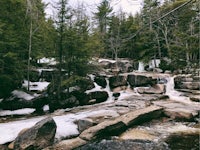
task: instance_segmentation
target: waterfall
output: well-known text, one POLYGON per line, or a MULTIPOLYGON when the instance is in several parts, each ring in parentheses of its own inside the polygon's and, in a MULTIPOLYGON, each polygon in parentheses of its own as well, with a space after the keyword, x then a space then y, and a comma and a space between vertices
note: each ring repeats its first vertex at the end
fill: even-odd
POLYGON ((112 97, 113 93, 110 88, 109 83, 109 79, 108 78, 104 78, 106 79, 106 83, 107 83, 106 87, 104 88, 100 86, 94 81, 95 75, 88 75, 91 79, 93 82, 95 86, 94 88, 86 91, 84 92, 87 94, 91 92, 100 91, 106 91, 107 92, 109 97, 108 96, 107 102, 111 102, 115 99, 114 98, 113 95, 112 97))
POLYGON ((172 100, 185 103, 189 104, 193 102, 190 101, 190 98, 182 95, 182 93, 175 90, 174 87, 175 86, 174 81, 174 77, 170 77, 166 80, 168 81, 166 85, 166 95, 168 95, 170 99, 171 100, 172 100))
POLYGON ((113 93, 110 88, 109 83, 109 79, 108 78, 104 78, 106 79, 106 84, 107 82, 106 88, 104 90, 108 93, 109 97, 108 97, 107 101, 109 101, 109 102, 114 100, 113 93))
POLYGON ((144 63, 143 62, 139 62, 138 71, 139 72, 144 72, 145 71, 144 68, 144 63))

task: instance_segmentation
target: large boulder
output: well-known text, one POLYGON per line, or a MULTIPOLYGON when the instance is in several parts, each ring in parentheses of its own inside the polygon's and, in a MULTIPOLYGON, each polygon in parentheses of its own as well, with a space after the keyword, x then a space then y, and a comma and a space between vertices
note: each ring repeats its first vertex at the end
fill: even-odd
POLYGON ((165 88, 164 84, 157 84, 152 87, 139 87, 137 88, 137 92, 141 94, 163 94, 165 92, 165 88))
POLYGON ((0 102, 0 107, 1 109, 10 110, 15 110, 25 108, 35 108, 37 112, 41 112, 43 108, 43 106, 48 104, 49 103, 48 96, 46 93, 42 93, 41 95, 34 97, 34 96, 22 91, 18 91, 17 90, 13 91, 11 96, 10 97, 5 99, 0 102))
POLYGON ((126 76, 120 75, 116 76, 113 76, 109 78, 109 84, 111 89, 121 86, 126 86, 127 84, 126 76))
POLYGON ((105 69, 118 70, 120 72, 124 73, 133 71, 133 66, 131 62, 129 61, 131 60, 119 59, 117 61, 115 60, 104 59, 100 59, 99 62, 100 65, 105 69))
POLYGON ((82 118, 84 119, 80 119, 77 121, 78 129, 80 133, 92 126, 96 124, 95 123, 92 119, 88 118, 82 118))
POLYGON ((105 91, 96 91, 92 92, 88 93, 87 97, 88 95, 88 100, 95 100, 94 103, 98 103, 103 102, 107 100, 109 96, 107 92, 105 91))
POLYGON ((49 104, 50 111, 52 112, 57 109, 61 109, 74 107, 79 105, 79 100, 76 100, 78 99, 74 96, 70 96, 62 97, 62 95, 60 100, 59 100, 55 98, 50 101, 49 104))
POLYGON ((180 76, 176 76, 174 79, 175 87, 177 89, 186 89, 195 90, 199 90, 200 84, 200 82, 197 77, 193 77, 192 75, 178 75, 180 76))
POLYGON ((86 144, 88 142, 78 137, 76 138, 71 139, 63 140, 62 141, 57 143, 51 147, 48 147, 43 150, 71 150, 86 144))
POLYGON ((94 79, 94 80, 96 83, 104 88, 106 88, 107 83, 105 77, 103 76, 96 76, 94 79))
POLYGON ((10 97, 3 99, 0 103, 0 107, 1 109, 10 110, 15 110, 25 108, 32 108, 33 106, 32 99, 35 97, 25 92, 17 90, 16 90, 12 92, 10 97))
POLYGON ((144 86, 153 85, 157 83, 157 79, 153 79, 152 77, 144 76, 146 75, 141 75, 129 74, 127 78, 128 83, 133 87, 142 86, 144 86))
POLYGON ((111 64, 111 68, 115 69, 118 68, 120 72, 125 73, 133 71, 133 67, 129 60, 118 60, 120 61, 111 64))
POLYGON ((166 144, 164 144, 164 142, 157 143, 152 141, 146 140, 101 140, 101 141, 90 143, 87 144, 83 146, 76 149, 77 150, 168 150, 168 148, 166 144))
POLYGON ((49 117, 45 119, 40 121, 33 126, 32 128, 28 129, 20 134, 15 140, 14 145, 14 149, 17 150, 32 150, 30 149, 38 150, 42 149, 53 144, 56 131, 57 126, 56 125, 55 121, 50 117, 49 117))

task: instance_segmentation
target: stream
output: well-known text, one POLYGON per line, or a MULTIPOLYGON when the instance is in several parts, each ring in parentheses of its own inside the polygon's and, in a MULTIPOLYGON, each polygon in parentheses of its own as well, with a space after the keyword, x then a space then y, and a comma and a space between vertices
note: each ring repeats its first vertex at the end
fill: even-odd
MULTIPOLYGON (((109 86, 108 80, 106 79, 107 83, 107 87, 103 89, 95 83, 95 88, 91 91, 99 90, 103 90, 108 92, 109 97, 107 101, 102 103, 89 106, 81 106, 73 108, 68 109, 58 110, 51 114, 48 113, 42 116, 33 116, 29 118, 25 117, 28 110, 24 112, 24 116, 17 118, 10 119, 7 121, 5 121, 7 116, 1 116, 0 119, 1 120, 0 127, 0 145, 8 143, 14 140, 18 133, 23 129, 32 127, 34 124, 43 119, 47 116, 52 116, 57 124, 56 141, 59 141, 68 137, 78 136, 79 132, 77 126, 75 123, 77 120, 88 117, 102 117, 107 119, 116 117, 120 116, 120 113, 125 113, 131 110, 140 108, 145 107, 145 101, 152 98, 148 95, 142 95, 137 93, 137 90, 132 89, 129 87, 124 90, 120 91, 120 96, 116 102, 112 96, 112 93, 109 86)), ((164 143, 159 149, 184 150, 199 150, 199 133, 200 135, 199 121, 198 119, 193 122, 177 122, 168 118, 163 117, 159 120, 153 120, 144 124, 138 126, 127 131, 128 134, 130 134, 128 138, 122 135, 115 139, 109 139, 105 140, 101 141, 96 141, 95 143, 84 146, 80 149, 86 149, 94 148, 94 145, 98 145, 98 150, 102 149, 105 145, 105 141, 108 143, 113 143, 109 147, 114 149, 118 143, 120 146, 121 139, 128 141, 123 144, 131 144, 135 140, 141 139, 145 141, 149 145, 147 141, 151 141, 159 145, 159 143, 164 143)), ((183 93, 179 92, 174 89, 174 77, 169 77, 168 75, 167 79, 166 90, 166 95, 168 95, 170 100, 189 105, 192 107, 199 107, 199 102, 191 102, 188 97, 184 96, 183 97, 183 93)), ((0 115, 6 112, 4 111, 0 111, 0 115)), ((148 145, 146 149, 149 149, 148 145)), ((115 148, 119 150, 119 147, 115 148)), ((122 146, 120 150, 123 150, 122 146)), ((151 148, 155 146, 152 145, 151 148)))

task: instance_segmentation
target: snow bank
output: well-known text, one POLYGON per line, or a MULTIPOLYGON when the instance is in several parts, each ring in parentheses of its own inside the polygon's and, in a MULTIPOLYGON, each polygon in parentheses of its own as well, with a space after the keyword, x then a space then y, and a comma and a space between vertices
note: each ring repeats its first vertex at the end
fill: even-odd
MULTIPOLYGON (((30 91, 42 91, 46 90, 48 86, 50 83, 51 82, 42 81, 44 82, 30 82, 30 91)), ((22 86, 26 88, 28 87, 28 81, 26 80, 24 80, 24 82, 22 86)))
POLYGON ((21 98, 26 100, 30 100, 34 98, 35 97, 31 95, 22 91, 15 90, 11 93, 18 98, 21 98))
POLYGON ((40 117, 40 118, 29 119, 25 120, 15 121, 7 123, 1 123, 0 126, 0 144, 5 144, 5 143, 13 141, 17 136, 19 132, 23 129, 32 127, 35 123, 43 119, 44 119, 44 117, 40 117))
MULTIPOLYGON (((59 140, 64 138, 66 137, 73 136, 79 134, 78 128, 74 121, 87 117, 94 115, 103 114, 101 113, 107 114, 111 114, 111 111, 109 110, 99 110, 91 111, 91 110, 89 111, 81 112, 73 114, 68 114, 60 116, 54 116, 53 119, 55 120, 57 127, 55 138, 59 140)), ((6 123, 0 123, 0 144, 5 144, 5 143, 13 141, 17 136, 20 131, 25 128, 29 128, 33 126, 38 122, 48 116, 43 116, 45 117, 38 117, 30 119, 23 120, 10 122, 6 123)))
POLYGON ((114 63, 116 62, 116 60, 104 59, 99 59, 98 61, 99 63, 103 62, 107 62, 114 63))
POLYGON ((28 108, 23 108, 25 109, 13 110, 15 111, 8 110, 4 110, 0 111, 0 116, 4 116, 15 115, 25 115, 33 113, 35 110, 36 109, 28 108))
POLYGON ((38 58, 37 63, 42 64, 56 65, 57 63, 55 59, 56 58, 49 58, 43 57, 45 58, 39 59, 38 58))

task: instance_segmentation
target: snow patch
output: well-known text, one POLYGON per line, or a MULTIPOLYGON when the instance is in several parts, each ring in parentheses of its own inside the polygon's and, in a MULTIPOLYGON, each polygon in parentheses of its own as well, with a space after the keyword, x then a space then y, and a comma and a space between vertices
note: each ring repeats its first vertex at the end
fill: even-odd
POLYGON ((26 100, 30 100, 34 98, 35 97, 27 93, 22 91, 15 90, 11 93, 18 98, 25 99, 26 100))
MULTIPOLYGON (((55 120, 57 127, 57 129, 55 137, 58 140, 62 139, 66 137, 77 135, 79 134, 78 128, 76 124, 74 122, 79 119, 80 119, 94 115, 102 114, 102 113, 106 114, 110 114, 112 112, 109 110, 99 110, 91 111, 91 110, 89 111, 81 112, 73 114, 69 114, 60 116, 56 116, 52 118, 55 120)), ((36 124, 38 122, 45 118, 46 117, 38 117, 36 118, 28 119, 24 120, 16 121, 5 123, 1 123, 0 126, 0 144, 4 144, 12 141, 16 138, 18 134, 21 130, 26 128, 30 128, 36 124)))
POLYGON ((43 111, 49 111, 49 105, 45 105, 44 107, 43 105, 43 111))
POLYGON ((0 111, 0 116, 4 116, 15 115, 25 115, 33 113, 35 110, 36 109, 28 108, 23 108, 25 109, 13 110, 15 111, 8 110, 4 110, 0 111))
POLYGON ((103 62, 107 62, 114 63, 116 62, 116 60, 104 59, 99 59, 98 61, 99 63, 103 62))
MULTIPOLYGON (((46 90, 48 86, 50 83, 51 82, 42 81, 44 82, 30 82, 30 91, 42 91, 46 90)), ((28 87, 28 81, 26 80, 24 80, 24 82, 22 86, 26 88, 28 87)))
POLYGON ((55 59, 56 58, 48 58, 44 57, 44 58, 39 59, 38 58, 37 63, 42 64, 56 65, 57 63, 55 59))

